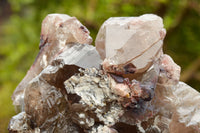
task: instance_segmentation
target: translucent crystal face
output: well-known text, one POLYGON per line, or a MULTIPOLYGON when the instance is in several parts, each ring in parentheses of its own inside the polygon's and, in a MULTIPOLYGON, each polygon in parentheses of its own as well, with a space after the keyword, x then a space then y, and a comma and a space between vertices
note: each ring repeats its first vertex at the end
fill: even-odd
POLYGON ((110 67, 114 66, 118 68, 120 72, 124 73, 126 71, 121 67, 132 64, 137 70, 137 72, 143 72, 148 69, 153 61, 157 58, 159 58, 162 53, 162 48, 163 40, 165 36, 166 32, 163 27, 163 23, 161 18, 155 15, 147 14, 148 15, 143 15, 139 17, 124 17, 110 18, 104 23, 100 29, 95 42, 98 53, 99 52, 102 59, 106 59, 103 64, 105 70, 110 71, 117 71, 110 67))

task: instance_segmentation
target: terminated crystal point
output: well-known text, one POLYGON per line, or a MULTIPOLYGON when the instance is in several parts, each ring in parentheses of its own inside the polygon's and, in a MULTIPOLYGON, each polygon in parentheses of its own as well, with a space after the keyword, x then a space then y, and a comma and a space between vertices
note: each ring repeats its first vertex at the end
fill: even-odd
POLYGON ((40 39, 40 46, 39 44, 40 51, 38 55, 30 69, 27 73, 23 80, 20 83, 15 90, 12 97, 13 103, 15 106, 19 106, 23 105, 23 97, 24 90, 26 87, 29 81, 33 79, 36 76, 45 68, 50 64, 51 64, 52 60, 65 48, 67 44, 73 43, 86 44, 91 44, 92 40, 93 39, 89 36, 89 32, 86 27, 81 24, 75 17, 71 17, 67 15, 61 14, 50 14, 43 20, 42 25, 42 27, 40 39))
POLYGON ((65 44, 72 43, 89 44, 93 43, 92 42, 92 38, 89 35, 90 33, 86 27, 80 23, 81 22, 74 17, 71 17, 67 15, 63 14, 50 14, 43 20, 42 24, 41 35, 41 39, 40 48, 44 46, 47 42, 57 41, 62 45, 64 46, 65 44))
POLYGON ((138 72, 143 72, 148 69, 148 68, 156 58, 159 58, 162 54, 162 50, 163 40, 165 36, 166 32, 163 27, 163 23, 161 18, 155 15, 151 14, 147 14, 137 17, 118 17, 110 18, 106 21, 104 23, 101 27, 98 33, 97 37, 95 41, 96 47, 102 59, 105 59, 103 63, 104 69, 109 72, 120 71, 118 72, 124 73, 127 71, 122 68, 131 63, 138 72), (113 66, 114 68, 116 70, 113 70, 113 66))

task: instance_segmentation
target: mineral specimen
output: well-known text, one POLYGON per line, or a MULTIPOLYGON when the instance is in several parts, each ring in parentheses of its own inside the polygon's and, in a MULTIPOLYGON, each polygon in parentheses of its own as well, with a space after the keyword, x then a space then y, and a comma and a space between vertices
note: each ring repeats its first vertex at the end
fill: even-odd
POLYGON ((200 98, 200 94, 192 88, 179 80, 180 74, 180 67, 172 60, 170 56, 163 54, 162 47, 164 38, 166 33, 161 18, 152 14, 148 14, 137 17, 130 17, 110 18, 102 25, 96 39, 96 48, 90 44, 92 40, 87 29, 75 18, 67 15, 57 14, 50 14, 43 20, 40 45, 40 51, 34 63, 25 77, 17 87, 13 95, 13 101, 14 105, 19 107, 22 112, 12 117, 8 128, 9 132, 21 132, 32 133, 37 132, 52 133, 56 132, 61 133, 129 133, 137 132, 148 133, 189 133, 200 132, 200 98))

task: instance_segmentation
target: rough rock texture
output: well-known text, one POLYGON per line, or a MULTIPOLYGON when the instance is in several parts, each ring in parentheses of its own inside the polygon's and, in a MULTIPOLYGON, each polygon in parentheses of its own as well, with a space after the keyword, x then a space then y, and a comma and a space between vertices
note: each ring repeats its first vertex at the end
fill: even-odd
POLYGON ((19 107, 22 112, 11 118, 8 128, 9 132, 44 133, 128 133, 136 132, 141 133, 196 133, 200 132, 200 94, 192 88, 179 80, 181 68, 173 61, 169 55, 163 54, 162 49, 163 40, 166 33, 162 23, 162 19, 156 15, 148 14, 137 17, 115 18, 111 18, 106 21, 101 28, 97 36, 96 43, 96 48, 90 44, 91 38, 88 31, 76 18, 60 14, 50 14, 43 20, 40 46, 40 51, 32 67, 16 89, 13 95, 13 102, 15 106, 19 107))
MULTIPOLYGON (((25 101, 25 109, 26 113, 30 116, 30 119, 33 123, 34 127, 39 127, 43 130, 47 130, 47 126, 49 128, 53 121, 57 122, 58 121, 64 121, 66 114, 69 110, 67 105, 68 101, 66 94, 64 90, 64 86, 63 82, 68 79, 73 75, 79 72, 79 68, 96 67, 98 68, 98 66, 101 60, 93 46, 85 44, 68 44, 65 50, 61 53, 52 61, 51 65, 49 65, 37 76, 32 80, 29 83, 25 90, 24 103, 25 101), (48 119, 52 119, 49 123, 48 119), (84 62, 87 63, 87 64, 82 63, 84 62), (92 61, 94 62, 89 62, 92 61)), ((48 129, 50 131, 53 129, 48 129)))
POLYGON ((114 95, 110 88, 109 81, 108 77, 100 72, 93 68, 94 69, 87 69, 76 76, 72 76, 70 79, 65 82, 65 86, 66 90, 69 95, 74 95, 74 98, 79 99, 78 101, 70 100, 71 101, 71 105, 72 112, 78 112, 71 116, 73 121, 82 127, 87 128, 85 129, 92 127, 96 124, 102 123, 103 125, 107 125, 109 126, 115 124, 116 121, 118 121, 119 117, 123 112, 121 105, 117 102, 118 96, 114 95))

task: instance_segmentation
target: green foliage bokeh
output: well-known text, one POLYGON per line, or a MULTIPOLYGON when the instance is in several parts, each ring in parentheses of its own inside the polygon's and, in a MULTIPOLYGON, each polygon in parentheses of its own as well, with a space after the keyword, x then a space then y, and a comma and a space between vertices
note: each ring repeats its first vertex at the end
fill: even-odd
POLYGON ((33 62, 39 50, 38 46, 40 38, 40 34, 41 24, 46 15, 52 13, 61 13, 76 17, 89 29, 94 40, 98 31, 98 30, 103 22, 110 17, 121 16, 138 16, 147 13, 155 13, 163 18, 165 27, 167 30, 167 35, 164 44, 164 52, 172 56, 176 63, 182 67, 182 71, 186 78, 182 79, 198 90, 200 90, 200 75, 198 59, 200 58, 200 0, 72 0, 17 0, 9 0, 8 3, 10 6, 11 14, 5 21, 1 22, 0 29, 0 109, 1 107, 0 116, 0 132, 7 132, 7 127, 9 120, 15 113, 11 98, 12 93, 17 85, 22 79, 33 62), (191 74, 190 69, 195 71, 191 74), (195 70, 194 65, 198 67, 195 70), (190 76, 187 76, 188 72, 190 76))

